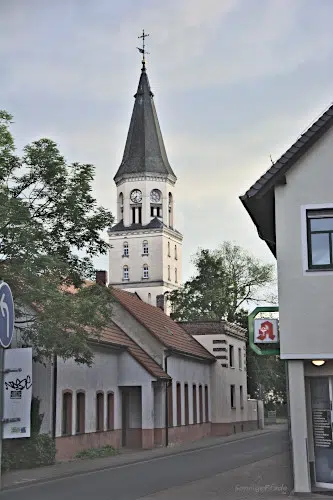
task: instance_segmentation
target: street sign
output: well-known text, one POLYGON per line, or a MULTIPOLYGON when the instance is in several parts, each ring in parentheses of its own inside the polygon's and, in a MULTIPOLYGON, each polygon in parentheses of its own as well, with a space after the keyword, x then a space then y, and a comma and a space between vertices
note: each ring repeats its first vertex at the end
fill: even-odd
POLYGON ((278 320, 269 318, 259 318, 261 319, 256 318, 254 321, 254 343, 279 343, 278 324, 278 320))
POLYGON ((12 341, 14 329, 14 304, 12 295, 11 290, 7 283, 4 282, 0 282, 0 345, 4 348, 8 348, 12 341))
POLYGON ((30 419, 31 411, 32 389, 32 348, 18 348, 14 349, 9 349, 4 352, 4 387, 3 410, 3 419, 2 423, 3 429, 3 439, 8 439, 30 437, 31 429, 30 419))
MULTIPOLYGON (((256 354, 261 355, 280 355, 280 346, 277 337, 277 340, 273 338, 274 334, 274 330, 266 324, 263 331, 259 333, 259 327, 257 331, 258 335, 259 336, 255 337, 255 333, 256 317, 260 313, 268 312, 270 313, 279 311, 279 306, 261 306, 256 308, 248 315, 249 342, 250 347, 256 354), (272 338, 270 342, 264 342, 258 343, 258 340, 267 338, 269 333, 272 338)), ((276 320, 270 319, 260 319, 262 323, 275 321, 276 320)), ((258 326, 260 323, 257 323, 258 326)))

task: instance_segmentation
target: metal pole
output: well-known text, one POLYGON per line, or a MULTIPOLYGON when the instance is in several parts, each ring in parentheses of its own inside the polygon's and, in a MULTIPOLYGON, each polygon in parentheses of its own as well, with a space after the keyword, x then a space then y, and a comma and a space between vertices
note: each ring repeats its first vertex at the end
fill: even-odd
POLYGON ((2 488, 2 449, 3 433, 4 403, 3 398, 4 400, 4 355, 5 349, 2 347, 0 347, 0 492, 2 488))

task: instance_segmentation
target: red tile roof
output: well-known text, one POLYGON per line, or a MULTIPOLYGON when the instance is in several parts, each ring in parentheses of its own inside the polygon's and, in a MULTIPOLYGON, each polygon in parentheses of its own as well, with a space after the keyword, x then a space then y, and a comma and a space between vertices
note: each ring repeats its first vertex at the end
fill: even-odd
POLYGON ((190 321, 178 322, 179 325, 191 335, 212 335, 223 334, 233 336, 245 340, 246 330, 240 326, 235 324, 230 323, 224 320, 218 321, 210 320, 204 320, 200 321, 190 321))
POLYGON ((215 357, 210 353, 178 324, 165 314, 161 309, 146 303, 137 296, 133 294, 112 287, 112 293, 116 300, 153 335, 164 345, 172 350, 185 354, 190 355, 207 360, 215 361, 215 357))
POLYGON ((170 378, 163 369, 159 366, 157 362, 153 359, 137 344, 124 332, 114 323, 112 321, 109 327, 103 329, 99 338, 96 342, 100 341, 125 348, 130 354, 139 363, 152 375, 157 378, 161 378, 166 379, 170 378))

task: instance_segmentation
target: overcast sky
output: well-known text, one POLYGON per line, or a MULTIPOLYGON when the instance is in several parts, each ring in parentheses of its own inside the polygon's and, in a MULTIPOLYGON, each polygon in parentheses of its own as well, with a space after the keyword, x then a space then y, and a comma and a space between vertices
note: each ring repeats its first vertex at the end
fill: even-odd
MULTIPOLYGON (((270 154, 275 161, 331 103, 333 92, 333 39, 332 34, 333 0, 140 0, 0 0, 0 107, 14 115, 13 131, 18 148, 41 137, 48 137, 56 141, 67 160, 93 163, 96 167, 95 194, 99 203, 115 211, 115 188, 113 177, 121 161, 140 72, 140 55, 136 48, 143 27, 150 35, 147 41, 147 69, 170 162, 178 178, 176 204, 176 225, 184 234, 183 281, 194 271, 189 260, 198 247, 215 248, 226 239, 236 242, 264 260, 273 262, 272 256, 258 237, 254 227, 238 198, 270 165, 270 154)), ((97 267, 108 268, 107 257, 97 260, 97 267)))

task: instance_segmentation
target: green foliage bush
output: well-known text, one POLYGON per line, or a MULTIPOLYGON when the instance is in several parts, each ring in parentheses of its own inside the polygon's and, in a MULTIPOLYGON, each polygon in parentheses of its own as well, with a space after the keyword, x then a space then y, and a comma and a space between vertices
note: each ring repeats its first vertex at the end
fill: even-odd
POLYGON ((54 439, 46 434, 39 434, 43 418, 43 415, 39 413, 40 401, 37 397, 33 397, 31 407, 31 438, 26 438, 8 439, 3 441, 2 460, 2 467, 4 471, 16 469, 25 469, 37 467, 45 465, 52 465, 55 461, 56 449, 54 439))
POLYGON ((84 450, 81 451, 76 454, 75 458, 82 459, 86 459, 99 458, 111 456, 116 455, 118 454, 118 450, 117 450, 113 447, 111 445, 107 445, 100 448, 91 448, 84 450))

